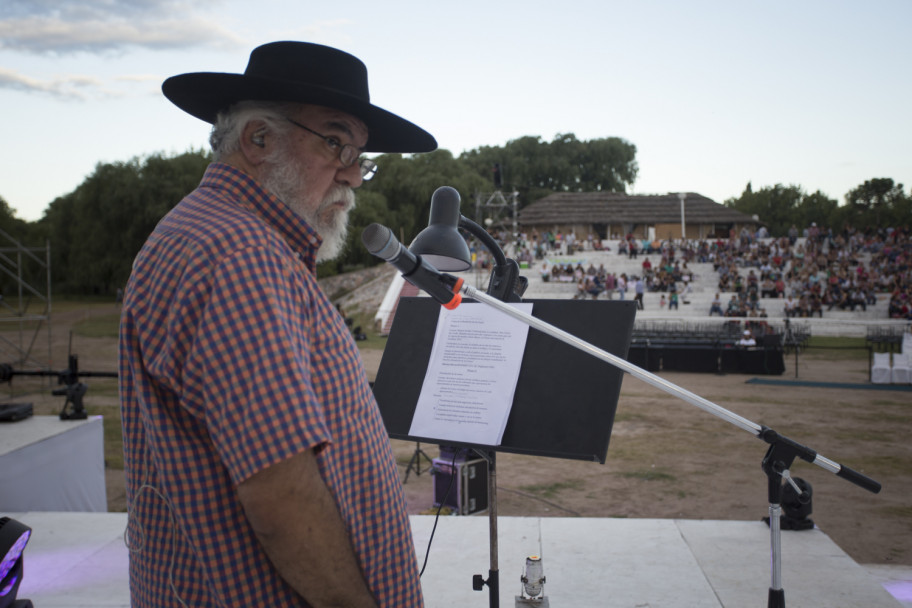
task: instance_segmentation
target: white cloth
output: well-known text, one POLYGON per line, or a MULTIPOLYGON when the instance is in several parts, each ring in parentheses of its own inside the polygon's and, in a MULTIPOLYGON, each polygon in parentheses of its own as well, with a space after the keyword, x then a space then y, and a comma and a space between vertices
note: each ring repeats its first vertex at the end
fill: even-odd
POLYGON ((871 369, 871 382, 877 384, 886 384, 891 382, 891 376, 890 353, 873 353, 873 361, 871 369))
POLYGON ((912 353, 904 353, 902 354, 894 354, 893 359, 893 363, 891 371, 891 382, 894 384, 912 384, 912 353))
POLYGON ((69 511, 107 512, 104 461, 103 424, 101 416, 93 416, 86 420, 61 420, 55 416, 34 416, 20 421, 0 424, 0 512, 69 511))

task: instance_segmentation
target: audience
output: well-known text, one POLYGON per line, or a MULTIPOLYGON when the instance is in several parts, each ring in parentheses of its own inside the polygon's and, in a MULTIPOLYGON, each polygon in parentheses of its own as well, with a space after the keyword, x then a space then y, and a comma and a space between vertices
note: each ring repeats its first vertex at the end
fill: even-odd
MULTIPOLYGON (((889 294, 887 315, 891 318, 912 320, 912 236, 908 227, 859 230, 849 225, 837 230, 812 224, 801 232, 793 224, 785 237, 769 238, 743 230, 723 238, 696 240, 658 240, 638 239, 632 233, 615 239, 618 244, 617 253, 634 259, 642 253, 641 275, 645 291, 669 295, 666 301, 670 310, 681 299, 686 305, 694 277, 687 263, 711 263, 717 274, 717 293, 707 314, 731 317, 766 317, 764 299, 783 300, 783 314, 795 318, 821 316, 833 310, 864 311, 878 303, 877 294, 889 294), (722 294, 733 294, 724 308, 722 294)), ((552 263, 548 256, 572 255, 589 250, 611 251, 606 242, 591 234, 579 239, 574 232, 546 231, 541 235, 534 229, 517 237, 513 254, 520 263, 543 259, 542 275, 552 281, 576 283, 580 297, 611 299, 615 293, 622 299, 637 280, 607 271, 604 266, 583 268, 582 262, 552 263)), ((488 268, 491 262, 490 257, 478 251, 477 265, 488 268)), ((510 241, 508 232, 491 233, 502 243, 510 241)))

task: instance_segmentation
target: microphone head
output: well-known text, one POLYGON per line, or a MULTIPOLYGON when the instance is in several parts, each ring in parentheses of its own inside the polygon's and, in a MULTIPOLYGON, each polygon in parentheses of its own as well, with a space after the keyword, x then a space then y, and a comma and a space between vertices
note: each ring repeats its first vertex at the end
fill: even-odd
POLYGON ((371 254, 377 255, 390 240, 391 233, 390 229, 378 223, 372 223, 363 230, 362 235, 362 242, 371 254))

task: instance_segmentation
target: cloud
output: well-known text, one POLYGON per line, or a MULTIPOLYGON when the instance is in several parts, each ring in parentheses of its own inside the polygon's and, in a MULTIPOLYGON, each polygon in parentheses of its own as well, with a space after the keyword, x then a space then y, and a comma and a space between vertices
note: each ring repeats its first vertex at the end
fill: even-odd
POLYGON ((203 6, 220 4, 223 0, 130 0, 126 3, 122 0, 4 0, 0 10, 0 19, 32 17, 57 17, 67 20, 81 21, 86 20, 136 16, 141 14, 152 15, 164 15, 191 12, 194 7, 199 8, 203 6))
POLYGON ((47 94, 58 98, 83 100, 87 98, 90 93, 103 92, 101 82, 94 78, 86 76, 72 76, 44 81, 28 77, 0 66, 0 89, 8 89, 47 94))
POLYGON ((152 82, 159 83, 163 77, 157 74, 124 74, 126 75, 117 76, 114 80, 133 83, 143 83, 152 82))
POLYGON ((200 15, 199 10, 218 1, 212 0, 192 3, 181 0, 133 0, 129 2, 114 0, 5 0, 0 11, 0 49, 4 49, 36 54, 68 54, 81 52, 93 54, 116 52, 132 48, 142 48, 155 50, 188 48, 197 46, 232 47, 244 44, 240 37, 200 15))

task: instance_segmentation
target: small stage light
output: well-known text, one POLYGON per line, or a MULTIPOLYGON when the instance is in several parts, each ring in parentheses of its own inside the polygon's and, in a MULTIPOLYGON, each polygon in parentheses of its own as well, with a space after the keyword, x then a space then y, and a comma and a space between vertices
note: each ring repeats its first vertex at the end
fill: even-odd
POLYGON ((0 567, 0 608, 30 608, 34 605, 28 600, 16 600, 17 592, 22 579, 23 571, 23 561, 22 554, 31 534, 31 529, 19 522, 8 517, 1 517, 0 522, 0 567))

